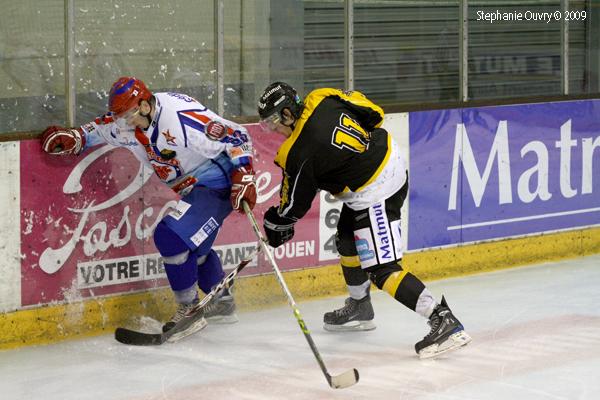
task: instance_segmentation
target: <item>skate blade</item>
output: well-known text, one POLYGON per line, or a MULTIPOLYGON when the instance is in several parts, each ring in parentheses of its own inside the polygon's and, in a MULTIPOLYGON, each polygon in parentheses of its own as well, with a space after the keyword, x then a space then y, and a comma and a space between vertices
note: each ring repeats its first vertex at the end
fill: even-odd
POLYGON ((435 344, 421 350, 419 354, 419 359, 426 359, 433 358, 450 351, 455 350, 464 346, 471 342, 472 338, 463 330, 453 334, 444 342, 440 344, 435 344))
POLYGON ((167 339, 167 342, 172 343, 176 342, 199 331, 203 329, 207 326, 207 322, 205 318, 202 318, 196 322, 189 327, 185 330, 181 332, 176 333, 167 339))
POLYGON ((325 323, 323 327, 326 331, 335 332, 363 331, 368 331, 376 329, 376 325, 371 321, 352 321, 342 325, 333 325, 325 323))
POLYGON ((211 324, 230 324, 237 323, 239 320, 236 313, 233 314, 224 316, 223 315, 219 315, 211 317, 206 317, 207 322, 211 324))

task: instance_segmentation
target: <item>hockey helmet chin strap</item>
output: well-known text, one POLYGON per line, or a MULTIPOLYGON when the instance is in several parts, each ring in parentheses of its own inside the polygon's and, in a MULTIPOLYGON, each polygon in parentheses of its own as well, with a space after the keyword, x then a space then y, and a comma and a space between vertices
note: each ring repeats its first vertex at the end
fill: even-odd
MULTIPOLYGON (((295 128, 296 118, 292 115, 291 119, 294 120, 288 125, 287 126, 284 122, 284 118, 281 119, 281 124, 292 129, 292 132, 295 128)), ((282 112, 283 114, 283 109, 282 112)))

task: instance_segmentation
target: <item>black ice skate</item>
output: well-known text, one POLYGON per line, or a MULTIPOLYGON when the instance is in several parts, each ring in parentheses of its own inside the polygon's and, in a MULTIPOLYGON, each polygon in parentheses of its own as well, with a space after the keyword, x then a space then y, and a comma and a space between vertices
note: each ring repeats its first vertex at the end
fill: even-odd
POLYGON ((467 344, 471 341, 471 337, 464 331, 464 327, 452 313, 446 302, 445 298, 442 297, 441 303, 436 306, 431 315, 428 322, 431 328, 430 333, 415 345, 415 350, 421 359, 431 358, 443 353, 459 348, 467 344))
POLYGON ((356 300, 350 297, 346 299, 344 307, 324 314, 324 329, 330 331, 367 331, 377 328, 373 322, 374 314, 373 308, 371 302, 370 295, 368 295, 360 300, 356 300))
POLYGON ((214 297, 204 308, 204 315, 208 322, 224 324, 237 322, 238 318, 235 312, 236 310, 236 305, 233 297, 231 288, 224 288, 222 292, 214 297))
MULTIPOLYGON (((165 323, 162 328, 164 333, 173 327, 181 320, 191 316, 198 312, 202 312, 198 307, 199 301, 197 300, 190 304, 179 304, 179 305, 175 313, 168 322, 165 323)), ((203 316, 185 329, 172 335, 168 340, 172 342, 177 341, 198 331, 206 327, 207 323, 206 319, 203 316)))

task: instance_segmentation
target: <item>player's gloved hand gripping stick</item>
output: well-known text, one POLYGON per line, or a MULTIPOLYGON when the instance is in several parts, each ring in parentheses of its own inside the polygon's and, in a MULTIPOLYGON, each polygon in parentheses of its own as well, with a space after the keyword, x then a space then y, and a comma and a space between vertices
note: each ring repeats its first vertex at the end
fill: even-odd
POLYGON ((339 375, 335 376, 330 375, 304 321, 296 304, 278 267, 270 248, 267 246, 267 242, 260 229, 253 213, 251 209, 245 201, 242 201, 243 208, 248 217, 259 242, 259 245, 270 262, 275 273, 277 279, 287 297, 289 303, 293 310, 294 315, 319 365, 331 388, 345 388, 353 385, 357 383, 359 379, 359 372, 355 369, 351 369, 339 375))

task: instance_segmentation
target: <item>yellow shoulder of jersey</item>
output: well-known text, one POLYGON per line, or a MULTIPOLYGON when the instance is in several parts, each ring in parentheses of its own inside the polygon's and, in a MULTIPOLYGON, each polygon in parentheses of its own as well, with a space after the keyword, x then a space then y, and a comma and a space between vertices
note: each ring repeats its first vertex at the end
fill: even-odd
MULTIPOLYGON (((323 99, 327 97, 334 96, 338 97, 343 100, 358 106, 372 109, 374 111, 380 114, 383 122, 384 112, 382 108, 371 101, 362 93, 358 91, 343 91, 339 89, 329 88, 322 88, 320 89, 315 89, 307 95, 304 102, 305 108, 302 117, 306 116, 306 117, 310 116, 323 99)), ((380 127, 379 123, 376 127, 380 127)))
POLYGON ((312 91, 308 94, 304 100, 304 106, 302 114, 296 124, 295 128, 290 137, 286 139, 279 149, 275 158, 275 163, 285 170, 285 167, 288 155, 291 148, 299 136, 306 122, 324 98, 334 96, 357 106, 369 108, 373 110, 381 115, 381 122, 376 125, 376 128, 380 127, 383 121, 384 113, 383 109, 369 100, 365 95, 357 91, 344 91, 332 88, 320 88, 312 91))

